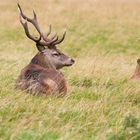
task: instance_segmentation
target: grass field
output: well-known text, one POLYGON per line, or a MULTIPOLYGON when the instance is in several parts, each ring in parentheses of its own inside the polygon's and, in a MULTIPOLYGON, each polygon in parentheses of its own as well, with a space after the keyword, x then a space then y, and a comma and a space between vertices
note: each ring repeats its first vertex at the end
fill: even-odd
POLYGON ((36 11, 41 26, 46 32, 48 29, 48 25, 52 24, 54 33, 57 32, 60 34, 67 28, 67 36, 64 42, 60 45, 60 49, 67 54, 75 58, 76 62, 72 67, 62 69, 68 84, 68 95, 63 98, 59 98, 39 96, 34 96, 15 90, 15 81, 21 69, 28 64, 31 59, 37 52, 35 44, 26 37, 20 24, 18 19, 17 0, 5 0, 0 2, 0 140, 140 140, 140 82, 133 82, 129 80, 135 69, 136 63, 136 59, 140 57, 140 41, 137 39, 140 38, 140 0, 35 0, 29 0, 19 1, 26 14, 32 16, 32 9, 36 11))

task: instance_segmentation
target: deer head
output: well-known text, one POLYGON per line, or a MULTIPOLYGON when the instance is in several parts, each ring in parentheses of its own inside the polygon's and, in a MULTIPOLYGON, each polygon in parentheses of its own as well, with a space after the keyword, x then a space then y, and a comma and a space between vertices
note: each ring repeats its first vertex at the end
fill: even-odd
POLYGON ((57 35, 52 36, 54 37, 49 38, 49 37, 51 33, 51 25, 50 25, 48 33, 44 34, 40 29, 37 19, 36 13, 33 10, 33 13, 34 17, 32 19, 27 17, 23 12, 20 5, 18 3, 18 6, 20 14, 20 21, 24 29, 26 36, 30 39, 36 43, 36 46, 39 52, 32 60, 31 63, 43 64, 44 65, 41 65, 45 67, 49 65, 52 68, 59 69, 65 66, 70 66, 74 64, 74 60, 68 56, 67 56, 60 51, 60 50, 56 48, 56 45, 60 44, 65 38, 66 32, 64 32, 63 37, 59 39, 57 35), (28 26, 28 22, 32 24, 35 28, 39 34, 39 37, 34 37, 30 34, 28 26), (43 62, 40 62, 41 61, 43 62))

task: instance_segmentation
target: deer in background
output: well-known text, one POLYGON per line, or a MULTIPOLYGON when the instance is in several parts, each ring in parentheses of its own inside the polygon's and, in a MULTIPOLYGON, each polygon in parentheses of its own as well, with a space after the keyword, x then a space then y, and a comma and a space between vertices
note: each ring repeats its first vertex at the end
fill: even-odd
POLYGON ((19 13, 20 19, 20 21, 24 29, 26 36, 30 39, 36 43, 36 46, 39 52, 33 57, 31 61, 26 67, 22 69, 20 74, 16 82, 16 88, 25 91, 30 92, 30 93, 39 95, 41 94, 46 95, 63 96, 66 94, 67 90, 66 82, 63 75, 59 70, 65 66, 71 66, 73 65, 75 61, 71 58, 62 53, 61 51, 57 49, 56 45, 60 44, 64 39, 65 38, 66 32, 63 35, 61 39, 59 39, 57 35, 52 36, 54 37, 48 38, 51 33, 51 25, 47 34, 44 34, 40 29, 37 19, 36 13, 33 10, 33 15, 34 15, 33 19, 29 18, 24 14, 20 5, 18 4, 19 13), (30 34, 28 26, 28 23, 31 23, 35 28, 39 34, 39 37, 34 37, 30 34))
POLYGON ((131 79, 138 79, 136 80, 140 79, 140 59, 137 59, 137 63, 134 74, 132 75, 131 79))

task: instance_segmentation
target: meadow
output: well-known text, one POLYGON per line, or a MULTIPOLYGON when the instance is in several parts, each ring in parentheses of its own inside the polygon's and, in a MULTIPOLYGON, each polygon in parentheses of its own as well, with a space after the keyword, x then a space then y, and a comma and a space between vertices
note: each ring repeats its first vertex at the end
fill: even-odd
MULTIPOLYGON (((76 63, 71 67, 62 69, 68 84, 68 94, 64 98, 60 98, 41 96, 35 96, 19 91, 15 90, 15 82, 22 68, 28 64, 33 56, 38 52, 34 43, 27 38, 19 21, 19 15, 17 7, 17 0, 5 0, 0 2, 0 140, 140 140, 140 81, 131 81, 130 78, 134 72, 136 65, 136 61, 140 56, 140 1, 138 0, 52 0, 30 0, 18 1, 21 5, 25 13, 31 17, 33 8, 36 11, 40 25, 44 32, 48 30, 49 23, 53 28, 53 33, 57 32, 61 35, 66 28, 67 34, 65 41, 58 48, 75 59, 76 63)), ((35 35, 37 34, 31 29, 35 35)))

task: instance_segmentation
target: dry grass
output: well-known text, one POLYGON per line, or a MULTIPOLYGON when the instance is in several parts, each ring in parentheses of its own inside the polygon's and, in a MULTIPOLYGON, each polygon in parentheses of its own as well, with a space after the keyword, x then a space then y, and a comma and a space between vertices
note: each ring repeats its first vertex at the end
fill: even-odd
POLYGON ((27 64, 36 52, 36 48, 34 47, 34 43, 27 39, 19 22, 18 17, 18 12, 16 4, 17 0, 6 0, 0 2, 0 45, 1 43, 0 52, 0 125, 0 140, 53 140, 57 139, 62 140, 74 140, 78 139, 83 140, 140 140, 140 86, 139 82, 135 82, 129 81, 129 78, 132 74, 135 68, 136 60, 139 56, 140 48, 140 44, 137 38, 140 34, 140 0, 134 0, 66 0, 35 0, 37 1, 29 0, 19 1, 27 14, 32 15, 31 11, 35 8, 41 27, 47 31, 47 25, 52 24, 54 28, 54 31, 61 33, 66 27, 68 33, 65 42, 59 48, 76 59, 76 63, 73 67, 62 69, 65 75, 69 85, 69 91, 67 96, 63 98, 41 97, 29 95, 21 92, 14 89, 15 81, 21 69, 27 64))

